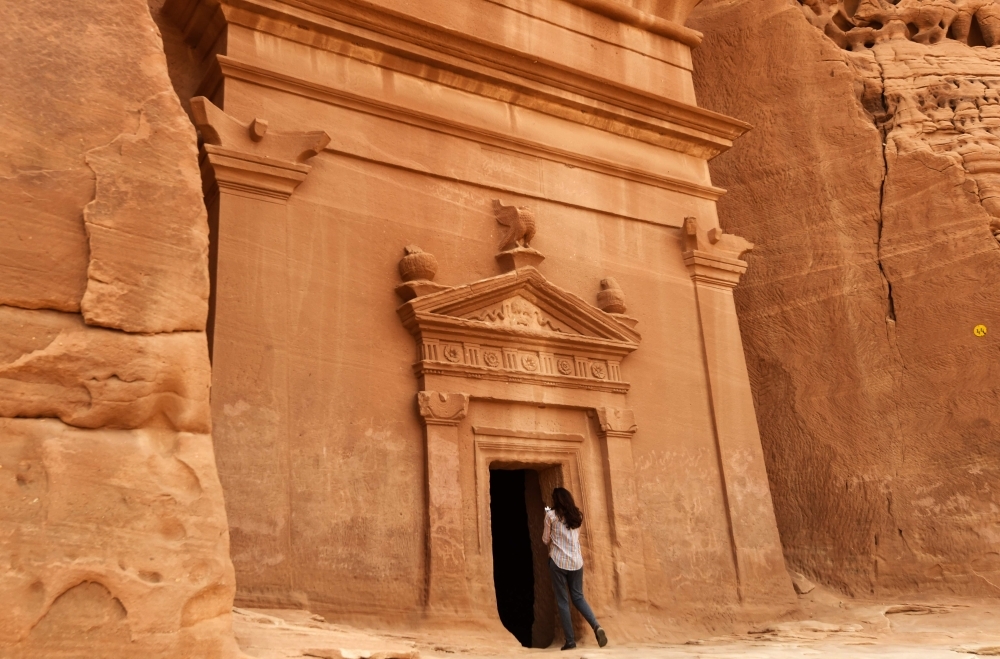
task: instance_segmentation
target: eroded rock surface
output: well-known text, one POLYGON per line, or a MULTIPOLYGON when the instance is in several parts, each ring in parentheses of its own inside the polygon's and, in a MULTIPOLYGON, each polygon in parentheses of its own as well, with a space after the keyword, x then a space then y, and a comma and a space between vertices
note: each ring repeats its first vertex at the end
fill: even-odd
POLYGON ((993 2, 749 0, 707 3, 690 24, 707 35, 695 59, 700 104, 754 123, 755 129, 712 164, 713 182, 730 190, 720 201, 723 227, 756 243, 746 281, 736 294, 779 527, 789 563, 812 577, 855 594, 936 590, 996 596, 1000 582, 1000 555, 997 551, 1000 496, 992 485, 1000 474, 998 329, 1000 321, 1000 246, 994 238, 1000 137, 1000 49, 993 48, 993 2))
POLYGON ((40 3, 5 3, 0 9, 0 49, 7 64, 0 86, 0 435, 0 593, 5 613, 0 622, 0 655, 7 657, 238 657, 231 627, 234 575, 228 551, 228 531, 210 434, 209 371, 205 326, 208 293, 206 213, 202 202, 195 133, 171 88, 159 34, 142 0, 77 0, 40 3))

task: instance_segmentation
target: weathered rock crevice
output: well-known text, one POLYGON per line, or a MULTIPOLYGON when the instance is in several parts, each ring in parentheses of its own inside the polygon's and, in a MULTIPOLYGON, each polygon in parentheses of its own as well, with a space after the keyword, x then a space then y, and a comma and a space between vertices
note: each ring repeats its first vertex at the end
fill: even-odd
POLYGON ((756 127, 711 164, 713 182, 729 191, 720 201, 720 222, 756 243, 753 267, 735 293, 778 521, 788 562, 821 581, 852 593, 944 592, 994 595, 980 574, 995 582, 999 572, 979 569, 991 545, 979 530, 997 524, 1000 505, 983 478, 1000 477, 999 417, 984 403, 1000 394, 1000 373, 990 357, 997 344, 973 334, 974 326, 1000 322, 1000 263, 990 227, 1000 191, 1000 48, 980 46, 969 16, 974 16, 985 41, 991 2, 909 3, 776 0, 705 0, 691 22, 706 38, 694 55, 698 97, 705 106, 748 121, 756 127), (924 7, 928 16, 950 9, 945 25, 905 28, 924 7), (775 177, 770 160, 783 163, 790 177, 775 177), (768 381, 778 371, 789 381, 779 388, 768 381), (900 11, 913 17, 890 29, 900 11), (887 16, 880 26, 873 23, 875 9, 887 16))

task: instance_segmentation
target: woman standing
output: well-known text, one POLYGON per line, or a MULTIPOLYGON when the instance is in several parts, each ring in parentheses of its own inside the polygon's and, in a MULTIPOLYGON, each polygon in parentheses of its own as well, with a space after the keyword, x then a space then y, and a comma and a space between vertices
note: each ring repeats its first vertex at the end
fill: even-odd
POLYGON ((569 606, 569 599, 594 630, 599 646, 603 647, 608 643, 605 632, 596 619, 583 594, 583 561, 579 538, 579 529, 583 521, 582 514, 569 491, 558 486, 552 492, 553 508, 546 508, 543 536, 543 541, 549 548, 549 564, 555 596, 566 641, 561 650, 568 650, 576 647, 569 606))

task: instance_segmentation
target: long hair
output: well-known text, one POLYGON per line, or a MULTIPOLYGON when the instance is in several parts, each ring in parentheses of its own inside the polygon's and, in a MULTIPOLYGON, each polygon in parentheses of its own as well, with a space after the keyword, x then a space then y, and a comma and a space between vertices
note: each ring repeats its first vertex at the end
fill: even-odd
POLYGON ((570 529, 575 529, 581 526, 583 519, 582 513, 576 505, 570 492, 562 487, 555 487, 552 493, 553 508, 560 520, 570 529))

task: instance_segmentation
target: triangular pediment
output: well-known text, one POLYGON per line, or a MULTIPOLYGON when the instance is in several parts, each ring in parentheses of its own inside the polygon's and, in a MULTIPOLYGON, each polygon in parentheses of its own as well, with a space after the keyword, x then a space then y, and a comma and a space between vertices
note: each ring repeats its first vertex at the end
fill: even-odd
POLYGON ((638 333, 614 317, 548 281, 536 269, 528 267, 467 285, 452 288, 415 298, 401 307, 401 314, 411 317, 419 326, 421 318, 451 319, 469 327, 479 327, 500 332, 557 339, 561 337, 637 344, 640 338, 638 333))

